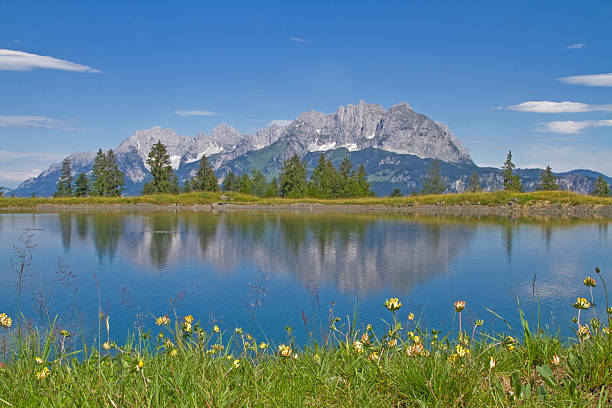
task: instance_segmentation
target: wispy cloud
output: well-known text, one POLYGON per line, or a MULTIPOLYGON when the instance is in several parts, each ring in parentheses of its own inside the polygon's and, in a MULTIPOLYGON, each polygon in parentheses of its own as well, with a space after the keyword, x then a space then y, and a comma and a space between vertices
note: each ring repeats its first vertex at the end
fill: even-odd
POLYGON ((15 127, 60 129, 67 130, 75 130, 68 121, 41 116, 22 116, 0 115, 0 127, 15 127))
POLYGON ((98 73, 102 72, 100 70, 84 65, 48 56, 44 56, 18 51, 6 49, 0 49, 0 70, 29 71, 36 69, 52 69, 70 71, 98 73))
POLYGON ((601 74, 581 75, 558 78, 559 81, 564 82, 569 84, 590 86, 597 87, 612 87, 612 73, 608 73, 606 74, 601 74))
POLYGON ((284 120, 280 119, 282 120, 273 120, 268 123, 268 126, 278 125, 279 126, 285 126, 291 123, 293 121, 289 120, 284 120))
POLYGON ((566 47, 568 49, 580 49, 585 47, 586 45, 586 43, 575 43, 577 44, 573 44, 566 47))
POLYGON ((308 40, 298 37, 289 37, 289 40, 302 43, 312 43, 312 41, 308 40))
POLYGON ((15 152, 3 150, 0 150, 0 160, 7 160, 16 159, 22 160, 51 162, 63 160, 68 154, 58 153, 34 152, 15 152))
POLYGON ((175 113, 182 116, 212 116, 219 115, 219 113, 207 110, 175 110, 175 113))
POLYGON ((544 123, 542 125, 543 127, 537 130, 541 132, 549 132, 565 134, 577 134, 581 133, 584 129, 592 127, 612 127, 612 120, 596 120, 574 121, 569 121, 556 121, 544 123))
POLYGON ((43 170, 47 168, 53 163, 57 163, 68 155, 61 153, 37 152, 17 152, 0 150, 0 184, 9 187, 15 187, 21 182, 29 178, 38 176, 43 170))
POLYGON ((602 105, 592 105, 576 102, 572 102, 566 101, 562 102, 542 101, 529 101, 516 105, 510 105, 505 109, 516 111, 542 113, 578 113, 582 112, 605 111, 607 112, 612 111, 612 104, 602 105))

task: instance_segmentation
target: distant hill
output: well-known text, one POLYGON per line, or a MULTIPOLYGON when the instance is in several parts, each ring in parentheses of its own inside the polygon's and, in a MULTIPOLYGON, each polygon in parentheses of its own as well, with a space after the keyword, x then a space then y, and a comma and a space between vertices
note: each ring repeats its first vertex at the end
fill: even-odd
MULTIPOLYGON (((416 112, 405 102, 384 110, 381 106, 360 101, 357 105, 340 106, 335 113, 327 114, 314 111, 302 113, 286 126, 274 125, 253 134, 244 135, 222 122, 209 135, 199 134, 192 138, 176 134, 172 129, 153 128, 136 132, 118 146, 115 151, 119 167, 126 175, 125 195, 139 195, 143 185, 151 176, 145 161, 153 143, 160 141, 167 146, 171 161, 181 183, 195 173, 201 157, 206 155, 221 180, 230 170, 238 174, 257 168, 270 178, 278 174, 284 160, 296 154, 307 161, 311 171, 322 152, 337 164, 347 155, 356 168, 363 163, 377 195, 387 195, 396 187, 406 194, 420 190, 428 167, 434 159, 440 160, 441 175, 447 180, 447 192, 464 191, 473 172, 481 176, 484 191, 500 189, 502 185, 499 169, 478 167, 472 160, 468 151, 445 125, 416 112)), ((50 196, 55 192, 60 173, 60 163, 56 163, 37 177, 26 180, 14 190, 16 196, 50 196)), ((558 174, 560 188, 589 194, 599 173, 581 169, 558 174)), ((74 175, 91 172, 95 153, 87 152, 68 155, 74 175)), ((526 190, 536 189, 541 169, 519 169, 526 190)), ((606 177, 609 184, 612 180, 606 177)))

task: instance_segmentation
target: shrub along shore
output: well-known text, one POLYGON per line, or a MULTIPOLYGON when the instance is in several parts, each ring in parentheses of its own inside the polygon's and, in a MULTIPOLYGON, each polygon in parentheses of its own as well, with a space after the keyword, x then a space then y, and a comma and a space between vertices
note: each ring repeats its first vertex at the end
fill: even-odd
MULTIPOLYGON (((449 314, 453 313, 459 329, 446 333, 422 328, 414 312, 402 309, 401 299, 391 298, 384 303, 387 328, 377 334, 369 324, 359 324, 353 319, 330 316, 329 332, 319 344, 313 340, 305 347, 297 346, 289 328, 285 344, 270 344, 263 334, 248 333, 239 327, 220 327, 201 323, 191 315, 179 315, 172 306, 170 315, 149 318, 156 329, 152 332, 140 330, 122 345, 113 342, 108 318, 100 314, 98 336, 92 345, 49 321, 45 329, 34 329, 23 316, 14 321, 7 314, 0 314, 0 331, 3 355, 0 367, 0 406, 157 407, 193 406, 224 407, 252 406, 305 407, 394 407, 507 406, 604 407, 612 405, 612 336, 609 331, 612 308, 598 318, 591 309, 592 301, 579 297, 574 304, 577 314, 572 324, 575 336, 565 341, 543 329, 539 320, 528 322, 519 308, 522 326, 501 335, 486 332, 486 320, 461 320, 466 301, 449 302, 449 314)), ((596 279, 588 278, 583 282, 587 287, 604 283, 598 269, 596 279)), ((504 319, 492 311, 485 319, 504 319)))
POLYGON ((298 206, 302 204, 316 204, 326 206, 348 206, 400 208, 437 205, 443 207, 458 206, 505 207, 525 208, 530 207, 552 207, 570 209, 575 206, 606 207, 612 208, 612 197, 589 196, 566 191, 542 191, 522 193, 506 191, 494 192, 422 195, 399 197, 375 197, 332 199, 310 198, 265 198, 237 193, 203 192, 194 192, 178 194, 159 194, 123 197, 14 198, 0 197, 0 209, 11 210, 35 210, 39 208, 82 206, 127 206, 144 205, 164 207, 171 206, 185 207, 220 204, 269 206, 273 208, 283 206, 298 206))

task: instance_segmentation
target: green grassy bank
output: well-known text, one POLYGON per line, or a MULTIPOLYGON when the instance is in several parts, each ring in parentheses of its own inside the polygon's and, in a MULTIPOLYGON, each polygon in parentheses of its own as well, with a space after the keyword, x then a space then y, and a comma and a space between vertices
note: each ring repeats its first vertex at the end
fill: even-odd
POLYGON ((239 204, 283 205, 305 203, 316 203, 330 205, 362 205, 366 206, 379 205, 398 207, 414 205, 414 206, 431 204, 452 205, 477 205, 496 206, 507 205, 510 200, 519 205, 529 206, 553 204, 570 205, 612 205, 612 197, 595 197, 564 191, 543 191, 524 193, 516 193, 504 191, 497 191, 488 193, 471 193, 411 196, 398 198, 383 197, 379 198, 356 198, 328 200, 324 199, 308 198, 290 199, 282 198, 263 198, 235 193, 227 194, 202 192, 173 195, 168 194, 150 195, 127 197, 41 198, 12 198, 0 197, 0 208, 17 208, 30 209, 40 205, 98 205, 131 204, 178 205, 189 206, 199 204, 210 204, 224 202, 239 204))

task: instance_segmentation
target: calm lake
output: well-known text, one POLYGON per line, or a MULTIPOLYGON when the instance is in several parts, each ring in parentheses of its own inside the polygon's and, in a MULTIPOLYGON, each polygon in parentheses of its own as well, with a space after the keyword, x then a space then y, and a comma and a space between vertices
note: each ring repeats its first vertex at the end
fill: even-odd
MULTIPOLYGON (((517 296, 530 321, 533 308, 532 288, 535 274, 535 295, 540 299, 542 321, 565 336, 571 335, 571 318, 577 314, 571 306, 578 296, 591 298, 581 280, 590 275, 599 282, 593 292, 599 317, 605 316, 605 296, 594 266, 599 266, 612 287, 612 242, 608 227, 612 220, 472 218, 361 214, 265 212, 185 213, 163 212, 0 213, 0 256, 4 265, 0 270, 0 311, 15 314, 19 308, 25 316, 39 321, 41 315, 58 316, 58 326, 92 337, 97 329, 98 298, 96 280, 99 284, 102 310, 110 317, 111 337, 120 344, 136 326, 157 332, 153 316, 172 314, 169 298, 175 299, 179 316, 191 314, 208 329, 215 323, 229 331, 238 325, 262 338, 262 330, 271 342, 286 341, 285 326, 292 326, 298 342, 306 343, 310 331, 319 339, 327 330, 330 307, 339 318, 358 310, 358 321, 383 328, 381 318, 392 319, 382 304, 387 297, 399 297, 403 304, 398 316, 405 322, 409 311, 421 316, 421 325, 446 331, 458 328, 452 303, 458 299, 465 300, 464 327, 484 318, 484 330, 507 330, 505 324, 485 309, 490 308, 510 321, 518 335, 517 296), (19 307, 16 303, 16 274, 9 265, 10 258, 19 262, 13 246, 23 247, 28 235, 33 245, 32 262, 24 279, 19 307)), ((581 315, 592 318, 592 310, 581 315)))

